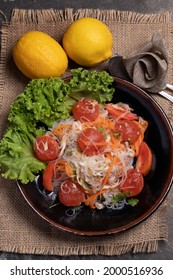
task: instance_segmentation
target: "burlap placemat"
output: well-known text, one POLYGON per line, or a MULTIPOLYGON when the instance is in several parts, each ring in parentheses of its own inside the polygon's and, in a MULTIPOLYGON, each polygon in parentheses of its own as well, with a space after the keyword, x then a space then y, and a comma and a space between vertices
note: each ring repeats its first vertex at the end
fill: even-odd
MULTIPOLYGON (((159 240, 167 240, 168 236, 167 229, 165 203, 151 216, 141 224, 125 232, 107 236, 89 237, 79 236, 59 231, 51 226, 46 222, 38 217, 26 203, 20 193, 15 182, 10 181, 0 178, 0 250, 11 252, 43 254, 65 255, 84 254, 82 255, 93 254, 116 255, 131 251, 132 252, 153 252, 157 251, 159 240)), ((2 28, 0 73, 1 73, 0 85, 1 119, 1 137, 6 126, 6 122, 10 104, 25 87, 28 81, 16 68, 12 59, 12 47, 20 36, 25 32, 29 30, 40 30, 46 32, 60 41, 65 30, 72 21, 80 17, 87 16, 95 17, 106 22, 113 34, 114 38, 114 54, 117 53, 123 56, 127 55, 145 44, 149 41, 154 33, 159 30, 167 43, 171 55, 172 41, 170 26, 170 15, 168 12, 160 14, 146 15, 129 12, 123 12, 108 10, 79 10, 75 12, 69 9, 63 11, 43 10, 16 10, 13 11, 10 23, 4 23, 2 28)), ((167 114, 171 121, 173 120, 171 104, 169 101, 158 96, 154 96, 167 114)), ((172 59, 170 55, 170 64, 168 76, 168 80, 171 84, 172 70, 172 59)), ((104 62, 101 68, 105 68, 104 62)))

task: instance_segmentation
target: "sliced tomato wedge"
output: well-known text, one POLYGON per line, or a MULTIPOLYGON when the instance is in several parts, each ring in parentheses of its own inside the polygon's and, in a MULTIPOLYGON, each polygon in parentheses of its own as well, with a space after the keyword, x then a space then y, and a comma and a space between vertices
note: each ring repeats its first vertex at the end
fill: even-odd
POLYGON ((44 189, 51 192, 52 190, 53 192, 53 188, 52 183, 55 171, 55 162, 49 162, 44 171, 43 172, 43 183, 44 189))
POLYGON ((48 135, 45 135, 37 137, 34 143, 34 150, 37 157, 39 159, 45 162, 54 160, 59 156, 60 150, 58 142, 52 137, 48 135))
POLYGON ((103 153, 106 147, 106 142, 105 137, 98 129, 90 127, 91 128, 86 128, 86 129, 82 131, 78 137, 77 142, 80 148, 86 155, 90 156, 103 153))
POLYGON ((63 205, 68 206, 79 206, 85 199, 85 194, 82 188, 78 183, 71 180, 72 179, 66 179, 61 185, 58 192, 59 200, 63 205))
POLYGON ((127 141, 131 144, 134 144, 137 140, 139 137, 141 133, 141 131, 137 124, 135 122, 127 120, 120 120, 116 123, 115 128, 115 132, 119 134, 120 134, 121 138, 123 141, 127 141))
POLYGON ((100 106, 96 100, 94 100, 86 98, 81 98, 73 108, 72 110, 74 117, 78 120, 82 122, 87 122, 96 120, 99 114, 100 108, 100 106))
POLYGON ((136 165, 136 169, 139 170, 140 173, 145 176, 147 175, 151 168, 152 162, 152 153, 149 147, 146 142, 143 141, 140 146, 139 150, 139 154, 137 158, 136 165))
POLYGON ((123 120, 137 120, 138 118, 138 116, 136 114, 132 113, 128 110, 126 109, 122 106, 115 104, 108 103, 107 105, 106 103, 106 108, 109 114, 115 117, 119 117, 123 120))
POLYGON ((144 180, 142 174, 136 169, 132 169, 127 172, 127 177, 125 181, 120 185, 120 190, 125 193, 126 196, 129 197, 138 195, 142 190, 144 186, 144 180))

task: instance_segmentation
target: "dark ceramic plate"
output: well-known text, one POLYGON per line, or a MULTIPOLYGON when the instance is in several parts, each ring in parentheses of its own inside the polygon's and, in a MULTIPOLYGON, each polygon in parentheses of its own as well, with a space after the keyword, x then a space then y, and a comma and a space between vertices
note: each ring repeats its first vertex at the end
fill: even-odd
POLYGON ((59 204, 53 207, 50 206, 57 203, 55 196, 51 194, 49 196, 44 193, 41 180, 41 176, 38 176, 34 182, 27 185, 22 185, 18 183, 19 188, 27 202, 38 214, 41 217, 57 228, 66 231, 81 235, 99 235, 115 233, 128 229, 140 223, 152 214, 160 205, 163 201, 171 187, 173 176, 173 133, 169 122, 163 111, 157 103, 148 95, 142 90, 130 83, 115 77, 114 87, 115 85, 115 93, 112 101, 116 103, 120 101, 127 103, 133 108, 136 113, 148 121, 149 125, 146 136, 146 141, 152 149, 154 161, 152 170, 149 175, 145 179, 145 187, 138 197, 140 202, 134 207, 126 206, 121 210, 111 210, 107 209, 99 210, 92 210, 85 206, 78 212, 74 215, 67 214, 67 208, 59 204))

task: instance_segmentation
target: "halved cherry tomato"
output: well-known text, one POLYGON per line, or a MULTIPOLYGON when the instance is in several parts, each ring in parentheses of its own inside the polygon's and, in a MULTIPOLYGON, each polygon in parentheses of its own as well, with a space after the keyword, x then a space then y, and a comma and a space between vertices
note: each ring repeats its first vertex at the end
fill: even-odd
POLYGON ((150 149, 146 142, 143 141, 140 146, 139 150, 139 154, 136 162, 136 169, 140 171, 139 172, 143 175, 146 176, 150 170, 152 163, 152 154, 150 149))
POLYGON ((74 182, 70 179, 66 179, 61 185, 59 189, 58 195, 59 197, 59 201, 66 206, 79 206, 85 199, 85 194, 81 186, 76 182, 74 182))
POLYGON ((121 115, 121 119, 124 120, 124 119, 127 120, 137 120, 138 118, 138 116, 137 115, 132 113, 127 110, 122 106, 115 104, 108 103, 107 105, 106 103, 106 108, 109 114, 116 117, 120 117, 121 115))
POLYGON ((131 144, 134 144, 137 140, 139 137, 141 132, 140 129, 135 122, 127 120, 119 120, 116 124, 114 129, 116 133, 119 133, 123 141, 127 141, 131 144))
POLYGON ((45 135, 37 137, 34 143, 34 150, 37 157, 39 159, 43 161, 50 161, 54 160, 59 156, 60 150, 58 142, 52 137, 48 135, 45 135))
POLYGON ((132 169, 127 172, 127 177, 125 181, 121 184, 120 189, 123 193, 124 192, 127 197, 135 196, 139 194, 142 190, 144 186, 144 180, 142 174, 136 169, 132 169))
POLYGON ((44 171, 43 172, 43 185, 45 190, 49 191, 53 191, 52 181, 54 176, 55 170, 55 162, 49 162, 44 171))
POLYGON ((78 137, 77 142, 80 148, 87 156, 91 156, 96 154, 100 154, 103 153, 106 147, 106 143, 104 135, 98 129, 94 128, 90 127, 92 128, 87 128, 81 132, 79 136, 78 137))
POLYGON ((93 121, 98 117, 100 109, 100 105, 98 104, 96 100, 89 99, 85 98, 81 98, 73 108, 72 111, 75 118, 76 119, 82 122, 93 121))

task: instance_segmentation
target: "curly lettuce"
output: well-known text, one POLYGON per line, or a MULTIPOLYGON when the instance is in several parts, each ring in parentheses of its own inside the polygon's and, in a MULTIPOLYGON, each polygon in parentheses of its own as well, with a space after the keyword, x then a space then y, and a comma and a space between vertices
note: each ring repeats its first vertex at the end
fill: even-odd
POLYGON ((37 79, 30 81, 30 82, 22 94, 19 95, 14 103, 12 104, 10 113, 8 119, 11 123, 15 123, 20 126, 19 122, 20 122, 19 118, 23 120, 26 124, 28 130, 32 130, 36 128, 38 122, 41 122, 49 127, 52 126, 56 119, 61 118, 65 118, 69 116, 69 109, 62 105, 68 95, 69 90, 69 86, 62 79, 58 78, 52 78, 48 79, 37 79), (33 125, 30 127, 31 123, 33 125))
POLYGON ((33 147, 34 136, 31 133, 29 138, 27 134, 23 131, 16 129, 10 126, 4 136, 0 144, 0 164, 3 169, 2 176, 9 179, 15 179, 20 180, 23 184, 27 184, 29 181, 33 181, 38 173, 45 168, 45 164, 39 160, 34 156, 33 147))
POLYGON ((90 71, 82 69, 83 68, 79 68, 77 69, 72 69, 71 72, 73 76, 73 77, 69 82, 70 89, 69 96, 78 100, 84 97, 97 100, 99 103, 103 104, 106 102, 111 101, 114 90, 112 86, 113 81, 113 77, 109 75, 106 71, 99 72, 95 70, 94 71, 90 71))
POLYGON ((62 79, 57 77, 46 79, 37 79, 31 80, 23 92, 19 94, 15 101, 11 106, 8 119, 9 123, 9 126, 0 143, 0 161, 1 175, 9 179, 15 179, 19 180, 24 184, 26 184, 33 181, 36 175, 45 168, 45 164, 36 158, 33 149, 33 143, 36 137, 45 133, 45 129, 51 128, 57 119, 69 117, 73 106, 81 97, 86 97, 94 99, 103 104, 106 102, 111 100, 114 90, 112 86, 113 78, 105 71, 100 72, 96 71, 90 71, 79 68, 71 70, 72 75, 71 79, 67 82, 62 79))

